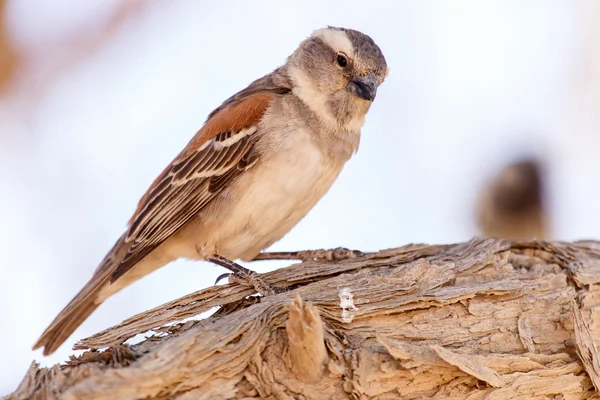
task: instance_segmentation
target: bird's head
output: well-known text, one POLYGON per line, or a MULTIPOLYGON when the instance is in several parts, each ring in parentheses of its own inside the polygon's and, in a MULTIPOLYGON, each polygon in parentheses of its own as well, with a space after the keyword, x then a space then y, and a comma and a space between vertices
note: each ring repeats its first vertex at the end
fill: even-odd
POLYGON ((293 84, 293 92, 315 113, 328 124, 335 124, 340 128, 359 129, 370 106, 376 96, 378 86, 387 78, 388 70, 385 58, 377 44, 368 36, 358 31, 344 28, 328 27, 314 32, 309 38, 302 42, 296 51, 289 57, 287 69, 293 84))

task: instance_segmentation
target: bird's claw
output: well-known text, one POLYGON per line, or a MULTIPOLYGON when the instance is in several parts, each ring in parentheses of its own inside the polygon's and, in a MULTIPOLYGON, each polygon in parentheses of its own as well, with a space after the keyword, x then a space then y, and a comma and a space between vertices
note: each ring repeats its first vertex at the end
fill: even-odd
POLYGON ((239 284, 243 286, 254 286, 260 294, 265 295, 278 294, 286 292, 288 290, 286 288, 276 287, 269 284, 260 278, 260 275, 254 272, 251 274, 246 274, 238 272, 234 273, 226 273, 222 274, 216 279, 215 284, 216 286, 223 278, 228 278, 228 283, 235 283, 239 284))
POLYGON ((228 278, 233 274, 231 273, 224 273, 220 275, 219 275, 215 281, 214 285, 216 286, 222 280, 226 278, 228 278))

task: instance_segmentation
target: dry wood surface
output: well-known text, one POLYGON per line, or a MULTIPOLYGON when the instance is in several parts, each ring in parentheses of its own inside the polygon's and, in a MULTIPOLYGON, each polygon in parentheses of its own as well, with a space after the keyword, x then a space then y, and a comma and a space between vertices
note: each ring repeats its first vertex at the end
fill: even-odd
POLYGON ((600 242, 584 241, 573 243, 505 240, 476 238, 466 243, 450 245, 409 245, 343 261, 314 261, 299 263, 265 274, 265 279, 277 286, 290 287, 289 292, 262 298, 254 296, 253 289, 235 284, 207 288, 138 315, 78 343, 77 348, 87 351, 62 365, 41 369, 34 361, 19 387, 7 399, 353 399, 599 399, 600 369, 597 347, 600 336, 600 242), (136 345, 124 342, 142 333, 147 337, 136 345), (198 319, 199 315, 219 307, 209 318, 198 319))

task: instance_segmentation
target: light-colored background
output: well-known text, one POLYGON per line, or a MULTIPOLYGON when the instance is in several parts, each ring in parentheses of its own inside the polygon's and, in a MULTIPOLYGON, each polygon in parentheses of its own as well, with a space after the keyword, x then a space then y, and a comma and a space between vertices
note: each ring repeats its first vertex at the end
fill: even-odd
MULTIPOLYGON (((391 72, 367 118, 359 153, 347 166, 331 191, 289 235, 272 248, 280 250, 343 246, 369 251, 414 242, 442 243, 465 240, 478 233, 472 218, 473 206, 480 184, 498 167, 525 154, 541 154, 548 162, 553 237, 563 239, 600 237, 599 189, 600 63, 597 43, 600 9, 591 1, 353 1, 132 1, 126 10, 120 0, 69 1, 12 0, 6 3, 5 27, 11 44, 20 56, 20 64, 0 94, 0 310, 1 338, 0 395, 14 390, 33 358, 46 365, 65 360, 75 339, 95 333, 132 315, 207 286, 224 270, 206 263, 176 262, 144 279, 105 302, 54 356, 45 358, 29 349, 41 332, 84 283, 121 232, 145 188, 199 128, 210 111, 230 95, 279 65, 312 30, 328 25, 351 27, 371 35, 386 55, 391 72)), ((252 268, 263 272, 282 264, 255 263, 252 268)))

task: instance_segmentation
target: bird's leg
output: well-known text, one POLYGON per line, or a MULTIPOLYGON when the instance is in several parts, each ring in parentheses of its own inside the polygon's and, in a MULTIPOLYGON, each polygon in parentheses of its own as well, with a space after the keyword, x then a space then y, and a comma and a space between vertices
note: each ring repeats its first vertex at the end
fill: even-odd
POLYGON ((223 267, 232 272, 232 274, 228 273, 219 276, 216 281, 215 284, 225 277, 229 277, 230 281, 232 280, 237 283, 244 285, 252 285, 261 295, 265 296, 284 292, 284 289, 275 287, 263 280, 259 274, 236 263, 235 262, 221 256, 215 254, 215 255, 208 257, 206 260, 223 267))
POLYGON ((342 247, 331 249, 323 249, 288 252, 269 252, 261 253, 255 257, 252 261, 263 260, 290 260, 313 261, 327 260, 330 261, 338 261, 357 258, 366 256, 363 252, 356 250, 352 250, 342 247))

